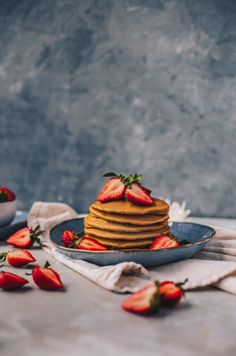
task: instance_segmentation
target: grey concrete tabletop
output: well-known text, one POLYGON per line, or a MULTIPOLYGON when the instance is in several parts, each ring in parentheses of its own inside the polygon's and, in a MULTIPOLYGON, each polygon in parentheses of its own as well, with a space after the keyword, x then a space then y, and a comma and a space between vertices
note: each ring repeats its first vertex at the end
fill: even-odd
MULTIPOLYGON (((173 310, 165 310, 153 317, 139 317, 121 310, 120 305, 125 296, 109 292, 99 287, 62 265, 48 257, 42 250, 34 249, 34 254, 41 263, 48 259, 54 268, 59 272, 66 287, 65 292, 49 292, 40 290, 31 283, 29 288, 15 292, 6 292, 0 291, 1 306, 0 321, 0 355, 5 356, 23 355, 28 356, 50 356, 73 355, 117 356, 129 355, 133 356, 146 355, 162 355, 166 356, 179 355, 236 355, 236 297, 219 290, 211 288, 187 293, 186 300, 173 310)), ((212 224, 236 229, 236 220, 210 219, 192 219, 207 224, 212 224)), ((18 270, 23 274, 25 270, 18 270)))

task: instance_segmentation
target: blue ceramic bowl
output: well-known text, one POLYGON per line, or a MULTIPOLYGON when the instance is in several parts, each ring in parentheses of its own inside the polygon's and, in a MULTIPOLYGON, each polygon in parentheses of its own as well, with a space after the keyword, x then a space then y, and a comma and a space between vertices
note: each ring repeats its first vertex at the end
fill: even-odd
POLYGON ((73 259, 78 259, 93 263, 101 266, 112 265, 122 262, 132 261, 141 264, 146 267, 161 265, 186 259, 191 257, 201 250, 202 250, 205 245, 215 234, 215 230, 207 226, 191 223, 182 222, 182 223, 177 222, 173 223, 171 230, 172 234, 180 241, 186 240, 190 242, 182 247, 158 250, 153 251, 149 250, 115 251, 117 250, 101 251, 84 251, 65 247, 61 241, 62 234, 66 229, 70 229, 77 233, 83 231, 84 218, 76 218, 78 219, 69 220, 59 224, 50 231, 50 237, 51 241, 58 251, 73 259))

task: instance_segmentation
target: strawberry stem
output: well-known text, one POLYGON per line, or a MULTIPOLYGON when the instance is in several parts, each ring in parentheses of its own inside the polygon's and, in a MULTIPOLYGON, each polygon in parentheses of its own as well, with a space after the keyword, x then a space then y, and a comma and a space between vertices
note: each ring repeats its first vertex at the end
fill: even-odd
POLYGON ((38 225, 33 229, 34 228, 30 228, 30 233, 31 231, 30 238, 31 238, 33 242, 37 242, 41 248, 43 245, 39 237, 43 232, 40 228, 40 225, 38 225))
POLYGON ((134 183, 140 183, 141 185, 142 179, 142 175, 140 174, 134 173, 136 174, 131 174, 128 176, 127 177, 121 174, 119 174, 119 175, 113 172, 108 172, 104 174, 103 173, 103 177, 113 177, 118 178, 128 187, 132 187, 130 186, 134 183))
POLYGON ((176 287, 177 286, 181 288, 184 284, 188 282, 188 278, 187 278, 182 282, 176 283, 176 287))
POLYGON ((4 252, 0 254, 0 261, 5 261, 7 256, 7 252, 4 252))
POLYGON ((51 267, 50 266, 50 265, 49 261, 46 261, 44 267, 45 268, 51 267))

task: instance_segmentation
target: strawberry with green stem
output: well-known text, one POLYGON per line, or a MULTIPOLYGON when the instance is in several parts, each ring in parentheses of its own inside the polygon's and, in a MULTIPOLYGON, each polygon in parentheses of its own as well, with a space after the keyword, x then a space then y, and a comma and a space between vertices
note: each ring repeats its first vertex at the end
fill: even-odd
POLYGON ((147 286, 134 293, 123 301, 121 305, 124 310, 130 312, 141 315, 148 315, 157 313, 159 308, 163 306, 174 306, 178 304, 181 300, 184 294, 182 287, 186 280, 182 283, 175 283, 172 281, 165 281, 161 282, 157 281, 147 285, 147 286))
POLYGON ((28 275, 32 275, 33 280, 36 285, 41 289, 48 290, 56 290, 61 289, 63 288, 63 284, 58 273, 53 269, 50 266, 50 264, 47 260, 44 266, 38 266, 30 267, 31 270, 32 268, 32 273, 25 273, 28 275))
POLYGON ((161 303, 165 306, 174 306, 179 303, 184 295, 184 291, 182 287, 188 280, 187 279, 183 282, 179 283, 175 283, 172 281, 164 281, 160 283, 161 303))
POLYGON ((27 227, 19 230, 12 235, 6 240, 8 244, 21 248, 27 248, 31 247, 36 241, 38 243, 41 248, 42 244, 39 237, 42 233, 41 229, 40 231, 40 227, 39 225, 32 229, 27 227))
POLYGON ((68 229, 64 231, 62 235, 62 241, 66 247, 70 247, 71 248, 76 247, 76 242, 79 240, 80 236, 79 234, 76 234, 71 230, 68 229))
POLYGON ((103 244, 99 242, 95 239, 90 237, 86 237, 85 238, 84 233, 77 233, 77 234, 72 231, 68 229, 66 230, 65 230, 62 236, 62 241, 66 247, 71 248, 76 248, 81 250, 98 251, 105 251, 109 249, 103 244))
POLYGON ((125 176, 121 174, 119 175, 113 172, 108 172, 103 175, 103 177, 109 177, 109 179, 104 186, 102 190, 99 194, 97 198, 98 202, 104 203, 109 201, 113 201, 120 200, 125 198, 131 202, 135 204, 146 205, 152 205, 153 201, 150 195, 151 191, 141 185, 142 180, 142 176, 136 173, 133 175, 125 176))
POLYGON ((6 262, 10 265, 14 267, 20 267, 24 266, 28 264, 36 261, 35 259, 29 251, 23 250, 11 250, 13 251, 9 251, 0 253, 0 260, 1 262, 6 260, 6 262))

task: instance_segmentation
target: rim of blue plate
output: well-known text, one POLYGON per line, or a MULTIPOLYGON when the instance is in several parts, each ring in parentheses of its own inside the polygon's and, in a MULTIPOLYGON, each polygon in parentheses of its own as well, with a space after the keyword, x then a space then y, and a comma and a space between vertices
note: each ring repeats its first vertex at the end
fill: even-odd
MULTIPOLYGON (((211 240, 215 234, 216 232, 212 227, 205 225, 196 223, 188 222, 172 222, 174 223, 178 223, 189 224, 204 227, 210 230, 209 231, 206 235, 208 235, 204 239, 194 242, 182 245, 178 247, 166 248, 159 250, 142 249, 122 250, 114 250, 98 251, 82 250, 73 248, 69 248, 61 245, 53 241, 51 235, 54 229, 55 229, 59 226, 65 223, 66 221, 63 222, 59 224, 58 224, 51 229, 49 233, 49 237, 51 242, 54 246, 63 250, 66 251, 81 253, 101 254, 114 253, 130 253, 137 252, 135 253, 151 252, 149 253, 167 251, 178 249, 181 248, 187 248, 205 243, 211 240)), ((85 218, 83 217, 78 217, 80 218, 76 218, 68 220, 67 221, 67 222, 76 220, 85 218)))

